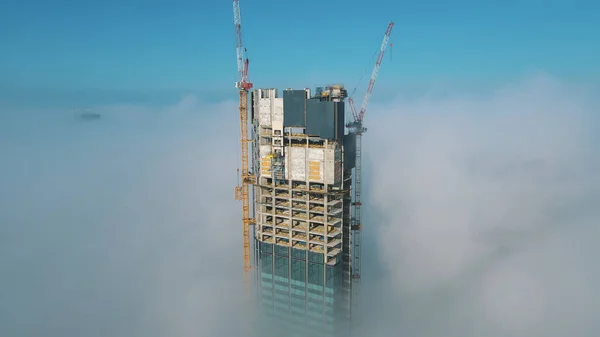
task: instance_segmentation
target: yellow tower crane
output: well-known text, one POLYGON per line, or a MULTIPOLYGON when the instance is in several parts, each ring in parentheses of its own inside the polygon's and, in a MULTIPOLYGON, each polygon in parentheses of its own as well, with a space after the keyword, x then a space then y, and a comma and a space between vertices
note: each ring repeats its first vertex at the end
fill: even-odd
POLYGON ((249 191, 249 185, 254 183, 255 177, 249 172, 248 147, 249 140, 248 137, 248 92, 253 86, 248 80, 248 70, 249 62, 245 55, 245 49, 242 42, 241 23, 241 17, 239 4, 239 0, 233 0, 234 25, 236 32, 236 46, 238 73, 238 80, 234 86, 239 89, 240 136, 241 154, 241 185, 235 188, 235 198, 242 201, 243 250, 244 260, 244 281, 248 290, 250 286, 250 272, 251 268, 250 257, 250 225, 254 223, 254 219, 250 218, 249 191))

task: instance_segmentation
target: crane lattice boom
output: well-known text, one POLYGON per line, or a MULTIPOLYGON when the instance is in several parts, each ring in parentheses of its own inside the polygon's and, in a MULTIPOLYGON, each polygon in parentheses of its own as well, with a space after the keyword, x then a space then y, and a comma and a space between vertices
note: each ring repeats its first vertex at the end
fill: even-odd
MULTIPOLYGON (((241 15, 239 3, 239 0, 233 0, 234 25, 236 32, 236 53, 237 57, 238 77, 238 81, 235 86, 239 88, 244 88, 243 84, 248 84, 248 61, 245 57, 245 49, 243 46, 241 26, 241 15)), ((250 89, 249 87, 244 89, 250 89)))
POLYGON ((385 53, 394 23, 395 22, 390 22, 388 26, 381 45, 379 51, 376 63, 373 70, 367 90, 359 113, 357 114, 352 101, 351 105, 352 111, 354 116, 355 122, 362 122, 367 108, 376 79, 378 75, 379 69, 385 53))

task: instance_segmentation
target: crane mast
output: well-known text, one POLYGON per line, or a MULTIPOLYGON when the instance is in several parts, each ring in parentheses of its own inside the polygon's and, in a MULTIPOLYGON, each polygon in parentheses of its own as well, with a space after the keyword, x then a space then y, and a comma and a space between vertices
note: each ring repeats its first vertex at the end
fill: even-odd
POLYGON ((353 236, 352 278, 358 282, 360 279, 361 259, 360 240, 360 236, 362 228, 361 213, 361 208, 362 204, 361 200, 362 178, 362 134, 368 130, 363 127, 363 120, 379 70, 387 46, 394 22, 390 22, 385 33, 379 52, 360 111, 357 113, 352 97, 348 99, 352 112, 354 118, 353 122, 348 124, 349 132, 355 135, 356 143, 355 170, 354 199, 352 203, 352 221, 351 228, 353 236))
POLYGON ((236 32, 236 47, 238 74, 238 82, 235 83, 235 87, 239 89, 240 138, 241 154, 241 184, 235 188, 235 198, 242 201, 243 250, 244 266, 244 279, 246 287, 249 289, 250 278, 249 273, 251 269, 250 256, 250 225, 254 223, 254 219, 250 218, 249 193, 249 184, 253 184, 254 176, 249 172, 248 153, 248 144, 250 141, 248 137, 248 91, 252 88, 252 84, 248 80, 248 68, 249 64, 248 60, 245 56, 245 49, 243 46, 241 28, 241 16, 239 4, 239 0, 233 0, 234 25, 236 32))

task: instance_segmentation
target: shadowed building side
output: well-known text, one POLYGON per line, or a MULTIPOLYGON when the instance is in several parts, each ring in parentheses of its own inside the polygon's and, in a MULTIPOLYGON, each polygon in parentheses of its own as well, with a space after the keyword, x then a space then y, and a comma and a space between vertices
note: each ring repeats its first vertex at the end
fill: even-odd
POLYGON ((318 253, 309 252, 307 260, 305 251, 266 243, 258 243, 256 251, 258 264, 258 289, 259 331, 267 335, 304 336, 308 334, 314 336, 344 336, 348 334, 349 328, 348 322, 349 308, 344 289, 342 263, 332 266, 322 263, 322 256, 318 253))

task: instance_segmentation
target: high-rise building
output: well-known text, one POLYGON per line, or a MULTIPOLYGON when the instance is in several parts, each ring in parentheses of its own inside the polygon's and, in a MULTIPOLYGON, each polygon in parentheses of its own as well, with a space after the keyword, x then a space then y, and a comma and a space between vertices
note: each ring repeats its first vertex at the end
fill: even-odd
POLYGON ((283 91, 283 97, 279 97, 277 89, 256 89, 251 94, 251 118, 253 134, 252 156, 253 168, 257 178, 254 190, 254 216, 256 220, 254 253, 261 319, 260 330, 278 332, 286 336, 304 335, 308 332, 313 336, 330 336, 347 335, 351 310, 350 214, 352 174, 354 163, 354 140, 351 135, 345 135, 345 98, 348 94, 341 84, 316 89, 314 96, 309 89, 283 91))

